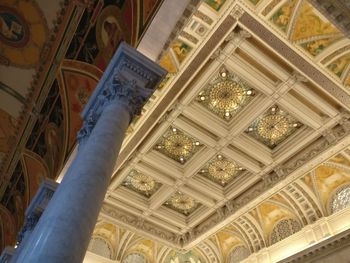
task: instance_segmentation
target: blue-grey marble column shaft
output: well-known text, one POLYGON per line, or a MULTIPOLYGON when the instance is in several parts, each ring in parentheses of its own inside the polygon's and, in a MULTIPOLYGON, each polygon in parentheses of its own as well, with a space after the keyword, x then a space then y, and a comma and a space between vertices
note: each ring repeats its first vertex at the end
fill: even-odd
POLYGON ((26 245, 22 250, 16 262, 29 263, 60 263, 65 262, 69 263, 82 262, 104 198, 117 157, 127 128, 133 116, 139 114, 143 106, 166 72, 157 65, 125 44, 122 43, 109 65, 83 112, 84 125, 78 136, 80 143, 78 153, 32 233, 26 245))

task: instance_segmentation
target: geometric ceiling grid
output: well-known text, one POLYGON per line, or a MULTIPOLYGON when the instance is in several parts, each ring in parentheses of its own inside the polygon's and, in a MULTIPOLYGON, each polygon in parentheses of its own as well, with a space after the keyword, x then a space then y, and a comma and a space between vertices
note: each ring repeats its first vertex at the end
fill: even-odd
POLYGON ((302 124, 290 115, 281 109, 277 106, 273 106, 266 112, 252 123, 247 129, 246 133, 252 137, 263 143, 271 149, 273 149, 282 142, 295 132, 297 129, 302 127, 302 124))
MULTIPOLYGON (((311 169, 310 163, 316 166, 324 154, 341 150, 346 146, 337 142, 345 140, 350 129, 349 120, 350 97, 340 83, 326 67, 343 53, 339 53, 333 60, 328 57, 338 49, 333 42, 312 55, 305 48, 306 36, 302 35, 296 9, 301 10, 303 1, 294 1, 296 6, 288 8, 295 15, 287 18, 283 30, 278 24, 284 17, 271 17, 281 8, 292 1, 245 1, 225 0, 219 5, 210 5, 211 1, 201 2, 185 20, 182 28, 174 35, 158 61, 171 72, 143 110, 143 115, 132 124, 133 132, 127 135, 105 200, 116 221, 131 229, 154 236, 153 231, 162 231, 162 242, 177 248, 188 249, 201 244, 224 227, 232 225, 238 231, 247 231, 251 243, 248 251, 255 252, 269 244, 270 240, 260 241, 264 235, 259 224, 262 212, 273 222, 285 218, 291 227, 294 219, 299 223, 305 225, 313 222, 325 214, 317 199, 302 189, 308 185, 297 179, 311 169), (147 176, 138 180, 138 188, 158 185, 144 196, 130 194, 125 188, 136 191, 129 178, 132 170, 147 176), (142 223, 135 223, 131 220, 123 221, 123 216, 118 217, 114 208, 128 217, 142 219, 142 223), (267 205, 243 215, 243 212, 268 199, 267 205), (291 208, 281 212, 279 208, 268 210, 277 202, 291 208), (197 32, 199 26, 205 26, 206 30, 201 34, 197 32), (271 199, 272 192, 280 194, 271 199), (330 59, 326 64, 320 63, 325 59, 330 59)), ((310 16, 317 13, 302 9, 310 16)), ((350 42, 342 39, 342 46, 350 42)), ((265 226, 272 230, 273 224, 265 226)), ((310 30, 309 37, 316 33, 310 30)))

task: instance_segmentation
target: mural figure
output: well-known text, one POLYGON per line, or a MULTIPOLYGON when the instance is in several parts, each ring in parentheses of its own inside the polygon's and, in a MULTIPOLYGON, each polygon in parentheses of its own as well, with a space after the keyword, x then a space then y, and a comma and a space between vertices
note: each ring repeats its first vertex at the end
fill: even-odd
POLYGON ((23 27, 20 22, 14 14, 6 13, 0 13, 0 32, 2 36, 11 41, 18 42, 22 40, 24 36, 24 32, 23 27))
POLYGON ((122 39, 122 32, 119 24, 117 19, 112 11, 116 8, 114 7, 108 7, 103 10, 101 14, 97 23, 96 30, 97 43, 100 51, 95 60, 95 65, 99 67, 100 69, 104 70, 107 66, 115 51, 119 43, 122 39))

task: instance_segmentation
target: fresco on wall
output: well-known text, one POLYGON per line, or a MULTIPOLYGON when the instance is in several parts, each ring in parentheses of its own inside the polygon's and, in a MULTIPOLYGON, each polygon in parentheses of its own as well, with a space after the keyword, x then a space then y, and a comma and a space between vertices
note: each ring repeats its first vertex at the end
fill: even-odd
POLYGON ((92 93, 103 73, 95 67, 91 65, 77 61, 67 60, 63 62, 59 79, 63 82, 61 86, 65 91, 68 111, 69 113, 67 117, 68 125, 68 143, 67 154, 71 151, 75 143, 77 134, 82 125, 82 121, 80 115, 84 107, 92 93))
POLYGON ((16 228, 13 216, 11 214, 7 208, 2 205, 0 205, 0 229, 2 230, 0 234, 2 235, 1 239, 2 241, 0 249, 2 250, 5 246, 10 244, 14 245, 16 236, 16 228))
POLYGON ((286 32, 288 27, 290 23, 291 18, 297 2, 297 0, 289 0, 278 9, 272 16, 270 20, 281 30, 285 32, 286 32))
POLYGON ((171 48, 175 55, 179 63, 179 64, 183 62, 186 57, 190 52, 192 49, 193 48, 184 42, 180 40, 176 40, 171 44, 171 48))
POLYGON ((227 0, 204 0, 204 2, 210 6, 210 7, 216 11, 219 11, 225 2, 227 0))
POLYGON ((328 47, 334 43, 340 40, 339 37, 334 37, 332 38, 325 38, 308 42, 301 43, 301 46, 309 53, 313 56, 315 56, 319 54, 328 47))
POLYGON ((75 59, 95 65, 102 70, 106 68, 117 47, 121 41, 125 41, 134 47, 138 43, 139 38, 147 27, 153 14, 161 4, 162 0, 150 0, 146 1, 134 0, 130 1, 106 1, 97 3, 89 9, 85 10, 76 32, 72 40, 66 55, 66 59, 75 59))
POLYGON ((327 67, 329 70, 337 76, 340 77, 342 77, 343 72, 346 70, 350 63, 350 53, 346 53, 348 54, 343 55, 329 64, 327 67))
POLYGON ((45 162, 48 168, 49 174, 49 178, 55 178, 62 167, 63 163, 63 155, 65 151, 65 123, 62 103, 57 80, 55 80, 52 86, 48 96, 40 113, 39 117, 27 142, 26 148, 39 155, 45 162))
POLYGON ((33 0, 26 1, 22 0, 21 0, 6 4, 4 3, 0 4, 0 54, 2 59, 1 63, 18 67, 27 68, 34 67, 38 62, 40 58, 40 53, 47 39, 48 33, 48 27, 45 18, 36 2, 33 0))
POLYGON ((49 170, 45 162, 39 155, 34 153, 34 152, 27 150, 25 150, 22 156, 23 160, 23 164, 25 173, 27 176, 28 180, 28 184, 27 188, 29 199, 30 200, 33 198, 42 182, 49 176, 49 170))
POLYGON ((16 126, 16 119, 14 118, 4 110, 0 109, 0 120, 1 118, 0 127, 0 165, 5 155, 9 150, 10 141, 13 140, 13 136, 15 132, 16 126))
POLYGON ((164 261, 164 263, 204 263, 204 262, 197 253, 192 250, 188 252, 183 254, 172 250, 168 255, 164 261))

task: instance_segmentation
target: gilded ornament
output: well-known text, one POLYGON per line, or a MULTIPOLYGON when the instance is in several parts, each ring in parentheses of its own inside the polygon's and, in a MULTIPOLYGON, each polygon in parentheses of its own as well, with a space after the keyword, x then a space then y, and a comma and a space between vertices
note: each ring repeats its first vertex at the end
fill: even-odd
POLYGON ((211 162, 208 167, 208 171, 209 175, 218 180, 224 183, 228 181, 237 174, 237 169, 239 168, 235 166, 235 164, 227 160, 216 160, 212 162, 211 162))
POLYGON ((282 115, 276 114, 272 114, 264 117, 258 121, 257 126, 257 132, 261 137, 270 141, 274 143, 281 139, 288 133, 289 127, 290 126, 287 118, 282 115))
POLYGON ((176 128, 170 127, 168 131, 164 134, 161 140, 156 144, 155 149, 160 152, 173 159, 183 164, 192 157, 191 156, 199 150, 201 146, 200 142, 189 136, 184 133, 176 128))
POLYGON ((141 191, 148 192, 152 190, 155 186, 155 181, 150 177, 141 173, 139 173, 132 176, 131 181, 130 179, 132 186, 141 191))
POLYGON ((227 184, 234 178, 241 174, 244 170, 245 169, 241 167, 234 162, 230 160, 229 160, 220 154, 219 154, 212 160, 210 162, 200 169, 199 174, 206 177, 211 180, 224 186, 227 184))
POLYGON ((199 203, 193 198, 180 192, 176 192, 175 194, 171 196, 169 200, 165 203, 166 206, 186 215, 190 214, 192 212, 198 207, 199 203))
POLYGON ((197 100, 200 103, 215 114, 224 119, 229 120, 249 102, 254 95, 254 91, 245 83, 236 76, 230 73, 223 67, 219 72, 218 76, 211 81, 198 95, 197 100))
POLYGON ((253 122, 248 128, 246 132, 247 133, 256 139, 262 142, 270 148, 272 149, 287 138, 298 129, 303 125, 290 115, 285 112, 277 107, 278 106, 273 106, 264 114, 253 122))
POLYGON ((126 187, 146 197, 149 197, 159 189, 161 185, 160 183, 156 181, 151 177, 138 171, 134 170, 132 170, 128 176, 127 176, 122 184, 126 187))

